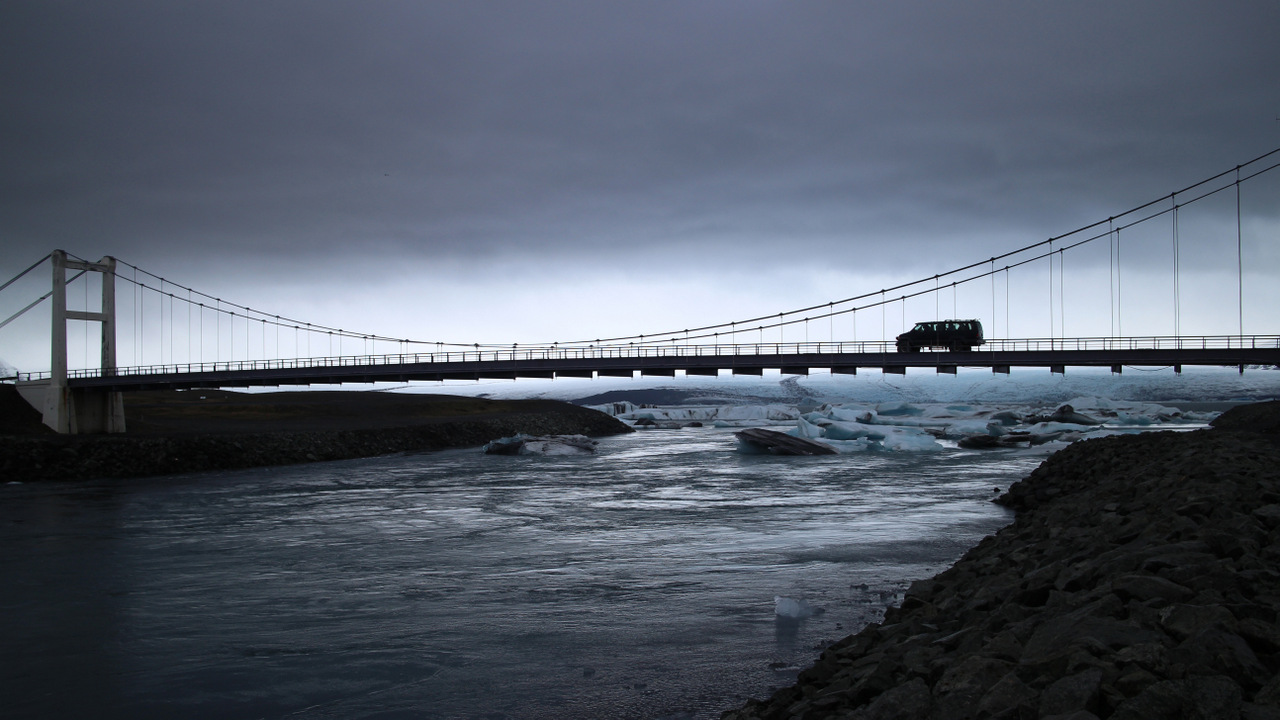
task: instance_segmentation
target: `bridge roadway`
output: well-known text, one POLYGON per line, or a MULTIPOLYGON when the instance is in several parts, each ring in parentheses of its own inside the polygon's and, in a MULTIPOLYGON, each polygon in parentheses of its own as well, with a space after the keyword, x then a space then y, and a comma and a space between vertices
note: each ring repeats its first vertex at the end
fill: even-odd
MULTIPOLYGON (((132 367, 105 376, 96 371, 73 371, 67 382, 71 388, 97 391, 489 379, 663 376, 672 378, 679 370, 690 376, 714 376, 723 371, 738 375, 761 375, 765 369, 806 376, 812 369, 825 369, 836 374, 854 374, 862 368, 901 375, 909 368, 933 368, 940 373, 955 373, 959 367, 988 367, 1005 374, 1013 367, 1043 367, 1059 373, 1072 366, 1110 367, 1118 373, 1124 365, 1149 367, 1216 366, 1280 365, 1280 336, 1223 336, 1187 338, 1098 338, 1038 340, 995 340, 968 352, 897 352, 892 343, 873 342, 712 345, 553 347, 490 349, 429 353, 132 367)), ((21 381, 39 383, 47 373, 23 375, 21 381)))

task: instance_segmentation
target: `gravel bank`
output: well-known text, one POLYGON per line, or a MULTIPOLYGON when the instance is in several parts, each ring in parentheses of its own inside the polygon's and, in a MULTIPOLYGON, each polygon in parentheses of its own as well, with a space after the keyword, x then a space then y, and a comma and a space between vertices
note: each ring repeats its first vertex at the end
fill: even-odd
POLYGON ((794 686, 722 715, 725 720, 772 718, 1070 718, 1074 720, 1097 718, 1280 718, 1280 435, 1245 430, 1280 428, 1280 402, 1227 412, 1212 429, 1188 433, 1165 432, 1082 441, 1057 453, 998 500, 1019 511, 1014 523, 981 542, 946 572, 913 584, 901 605, 887 610, 884 621, 830 646, 794 686))
POLYGON ((444 396, 416 396, 358 392, 245 394, 211 391, 199 393, 141 393, 125 399, 131 431, 122 435, 64 436, 46 433, 38 423, 23 434, 0 435, 0 483, 143 476, 357 458, 402 452, 478 446, 497 438, 522 433, 537 435, 572 434, 599 436, 632 431, 628 426, 602 413, 555 401, 492 401, 444 396))

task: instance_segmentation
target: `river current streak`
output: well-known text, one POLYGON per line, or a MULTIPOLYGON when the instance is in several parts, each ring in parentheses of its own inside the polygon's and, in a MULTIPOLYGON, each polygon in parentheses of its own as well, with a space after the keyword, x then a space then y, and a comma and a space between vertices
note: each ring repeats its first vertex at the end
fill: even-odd
POLYGON ((1043 454, 1003 451, 874 452, 803 458, 742 455, 728 429, 694 428, 603 438, 595 456, 501 457, 465 450, 232 472, 114 481, 2 486, 0 497, 2 675, 8 709, 17 717, 82 716, 131 718, 706 718, 789 682, 827 644, 875 620, 912 580, 934 574, 1012 518, 989 499, 1040 463, 1043 454), (774 596, 797 598, 825 611, 802 621, 775 617, 774 596))

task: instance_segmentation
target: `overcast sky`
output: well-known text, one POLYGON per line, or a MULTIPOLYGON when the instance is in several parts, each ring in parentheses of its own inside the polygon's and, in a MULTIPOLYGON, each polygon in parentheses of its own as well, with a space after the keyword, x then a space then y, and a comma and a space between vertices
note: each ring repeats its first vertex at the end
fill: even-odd
MULTIPOLYGON (((319 323, 423 339, 533 342, 673 329, 826 302, 947 269, 1079 227, 1178 189, 1280 146, 1280 4, 1272 0, 1226 2, 824 2, 790 1, 482 2, 70 2, 10 0, 0 5, 0 281, 57 247, 93 259, 109 254, 222 298, 319 323)), ((1246 203, 1247 228, 1277 228, 1275 194, 1246 203)), ((1273 235, 1248 265, 1274 277, 1278 263, 1273 235)), ((24 357, 23 336, 4 329, 0 357, 24 357)))

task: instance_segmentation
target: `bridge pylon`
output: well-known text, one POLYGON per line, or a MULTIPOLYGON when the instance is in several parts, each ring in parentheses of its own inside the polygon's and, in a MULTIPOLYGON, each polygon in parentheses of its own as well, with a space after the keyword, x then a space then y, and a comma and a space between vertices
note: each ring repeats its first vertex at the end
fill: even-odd
POLYGON ((69 259, 65 251, 56 250, 52 253, 53 279, 51 323, 51 373, 41 406, 43 423, 61 434, 118 433, 126 431, 122 394, 117 391, 105 391, 89 389, 73 390, 68 386, 67 320, 100 322, 101 338, 101 371, 103 376, 114 375, 116 370, 116 319, 115 286, 116 260, 108 256, 96 263, 69 259), (99 312, 68 310, 66 300, 67 269, 102 273, 102 292, 99 312))

